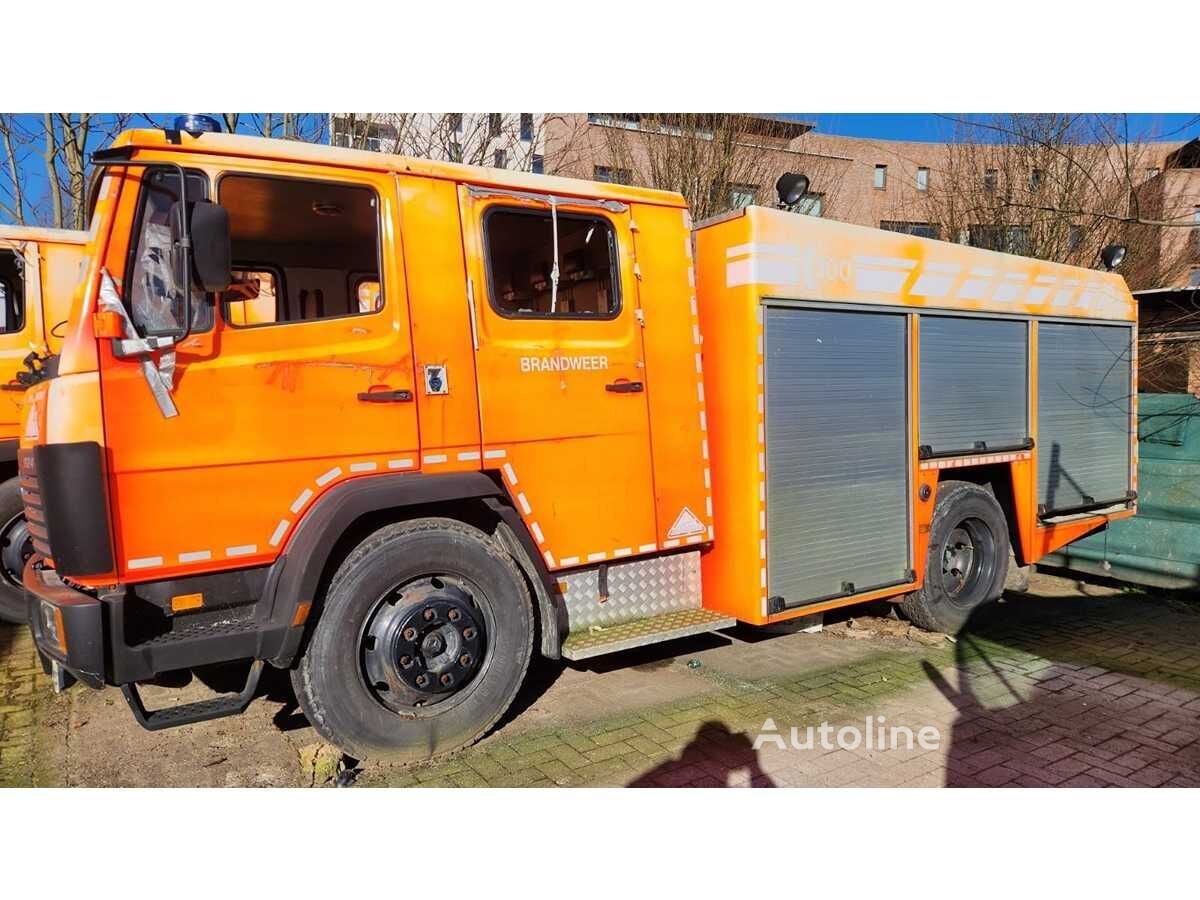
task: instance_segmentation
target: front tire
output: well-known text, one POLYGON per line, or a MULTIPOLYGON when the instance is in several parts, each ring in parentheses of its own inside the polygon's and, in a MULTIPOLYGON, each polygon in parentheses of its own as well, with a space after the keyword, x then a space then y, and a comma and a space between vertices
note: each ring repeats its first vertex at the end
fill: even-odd
POLYGON ((925 629, 954 635, 961 631, 976 608, 999 597, 1003 589, 1010 559, 1010 543, 1007 523, 1002 510, 992 493, 976 484, 959 481, 946 481, 939 485, 929 536, 929 542, 923 586, 900 601, 901 610, 915 624, 925 629))
POLYGON ((27 529, 18 478, 12 478, 0 484, 0 620, 18 624, 26 622, 27 614, 26 603, 22 582, 24 564, 33 553, 32 542, 27 529))
POLYGON ((320 735, 353 757, 410 761, 431 758, 474 742, 485 734, 510 706, 525 676, 532 652, 535 616, 525 583, 514 561, 502 547, 478 529, 451 519, 431 518, 389 525, 372 534, 349 555, 334 577, 307 650, 291 676, 301 708, 320 735))

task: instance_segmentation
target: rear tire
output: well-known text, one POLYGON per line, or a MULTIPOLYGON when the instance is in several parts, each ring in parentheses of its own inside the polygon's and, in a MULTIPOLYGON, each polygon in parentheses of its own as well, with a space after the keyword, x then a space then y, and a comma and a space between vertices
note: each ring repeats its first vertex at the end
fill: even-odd
POLYGON ((26 600, 21 582, 25 562, 33 552, 26 525, 18 478, 12 478, 0 484, 0 620, 18 624, 26 623, 27 616, 26 600))
POLYGON ((927 630, 955 634, 962 630, 973 611, 980 606, 999 597, 1003 589, 1010 559, 1009 531, 1002 509, 990 491, 973 483, 947 480, 939 485, 930 532, 923 587, 900 601, 900 608, 913 623, 927 630))
POLYGON ((535 616, 525 583, 514 561, 501 546, 475 527, 450 519, 430 518, 390 525, 372 534, 349 555, 333 578, 309 645, 291 678, 301 707, 320 735, 353 757, 410 761, 430 758, 470 744, 486 734, 511 704, 525 676, 532 652, 535 616))

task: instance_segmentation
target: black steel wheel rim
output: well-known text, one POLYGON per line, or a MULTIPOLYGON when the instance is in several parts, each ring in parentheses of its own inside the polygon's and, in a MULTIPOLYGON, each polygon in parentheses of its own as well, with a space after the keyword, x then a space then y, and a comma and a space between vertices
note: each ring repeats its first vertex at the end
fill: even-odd
POLYGON ((419 716, 423 711, 438 712, 459 702, 478 682, 478 677, 489 661, 488 616, 479 603, 483 593, 470 581, 450 575, 428 575, 404 582, 379 599, 366 619, 359 639, 361 668, 365 684, 375 699, 389 710, 407 716, 419 716))
POLYGON ((0 575, 10 584, 16 587, 23 587, 23 573, 25 565, 34 552, 32 540, 24 514, 11 518, 0 530, 0 575))
POLYGON ((968 518, 961 521, 951 529, 942 543, 940 555, 942 587, 950 601, 960 606, 972 606, 978 602, 980 591, 990 584, 995 573, 996 559, 996 540, 991 530, 981 519, 968 518))

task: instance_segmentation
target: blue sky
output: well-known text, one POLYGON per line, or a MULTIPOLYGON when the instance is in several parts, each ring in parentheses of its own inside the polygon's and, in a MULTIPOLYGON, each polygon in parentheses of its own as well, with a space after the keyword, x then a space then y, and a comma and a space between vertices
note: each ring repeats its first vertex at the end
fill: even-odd
MULTIPOLYGON (((952 137, 956 123, 938 114, 802 113, 788 113, 803 121, 816 122, 818 132, 846 136, 897 140, 946 141, 952 137)), ((1186 140, 1200 135, 1200 114, 1194 113, 1185 114, 1177 113, 1164 114, 1138 113, 1128 115, 1131 134, 1143 139, 1186 140)), ((976 114, 951 114, 958 118, 987 118, 976 114)))

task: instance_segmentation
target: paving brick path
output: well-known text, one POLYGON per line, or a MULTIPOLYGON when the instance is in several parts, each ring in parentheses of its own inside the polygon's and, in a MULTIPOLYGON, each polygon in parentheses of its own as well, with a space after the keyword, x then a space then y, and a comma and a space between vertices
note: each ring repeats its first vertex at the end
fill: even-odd
MULTIPOLYGON (((867 629, 834 626, 821 634, 771 634, 740 628, 729 637, 704 637, 597 660, 587 668, 541 662, 503 727, 475 747, 435 764, 410 767, 365 766, 356 783, 368 786, 742 786, 1017 786, 1200 786, 1200 603, 1035 575, 1030 596, 1013 596, 979 614, 959 640, 934 646, 906 638, 894 622, 866 619, 867 629), (806 726, 863 727, 868 717, 876 726, 939 729, 937 747, 780 749, 773 741, 753 746, 767 718, 785 739, 794 725, 803 741, 806 726)), ((136 727, 115 690, 50 695, 25 631, 0 627, 0 784, 306 784, 311 778, 313 732, 293 715, 285 680, 276 678, 244 717, 148 735, 136 727)))

